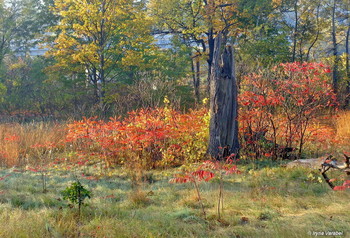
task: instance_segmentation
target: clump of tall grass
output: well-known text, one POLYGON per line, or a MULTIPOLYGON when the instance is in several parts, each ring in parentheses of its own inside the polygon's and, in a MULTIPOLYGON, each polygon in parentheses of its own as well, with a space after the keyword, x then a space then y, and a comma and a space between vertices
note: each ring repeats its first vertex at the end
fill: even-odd
POLYGON ((337 117, 335 121, 336 128, 337 132, 337 136, 350 138, 350 111, 343 111, 345 112, 341 112, 337 117))
POLYGON ((63 139, 66 132, 64 131, 65 126, 60 124, 54 123, 49 123, 40 122, 36 123, 23 124, 15 123, 10 123, 0 124, 0 166, 4 167, 23 166, 29 163, 34 163, 39 155, 38 146, 43 145, 50 143, 54 143, 56 144, 63 139))

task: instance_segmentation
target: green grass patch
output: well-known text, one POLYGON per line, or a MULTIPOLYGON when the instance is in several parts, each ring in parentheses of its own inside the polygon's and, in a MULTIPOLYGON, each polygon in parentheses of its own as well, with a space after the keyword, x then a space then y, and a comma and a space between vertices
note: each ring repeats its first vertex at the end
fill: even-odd
POLYGON ((131 181, 116 170, 108 177, 97 180, 80 179, 83 185, 92 192, 92 198, 86 200, 87 206, 83 207, 81 217, 77 220, 77 209, 69 207, 60 194, 75 178, 68 173, 51 173, 48 178, 48 193, 43 193, 40 186, 40 178, 37 174, 28 172, 13 172, 9 170, 0 170, 0 176, 12 174, 0 182, 0 237, 270 237, 310 237, 308 231, 342 231, 346 237, 350 235, 349 229, 350 217, 347 213, 350 209, 350 191, 338 192, 332 191, 325 183, 319 180, 317 171, 301 168, 288 169, 280 166, 264 166, 253 170, 251 165, 241 165, 242 174, 227 176, 224 185, 224 209, 221 221, 217 219, 218 180, 199 183, 207 216, 204 218, 192 184, 171 184, 167 182, 176 171, 172 170, 162 171, 153 171, 147 175, 151 178, 136 190, 132 188, 131 181))

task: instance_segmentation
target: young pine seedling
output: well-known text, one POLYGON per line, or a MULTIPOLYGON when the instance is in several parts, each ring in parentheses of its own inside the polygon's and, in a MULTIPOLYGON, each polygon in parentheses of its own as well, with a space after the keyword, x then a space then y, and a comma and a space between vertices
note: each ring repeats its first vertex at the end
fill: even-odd
POLYGON ((77 181, 73 183, 63 191, 61 193, 63 197, 64 200, 68 200, 72 205, 78 205, 78 216, 80 219, 81 209, 82 205, 84 205, 84 200, 87 198, 91 198, 91 191, 87 190, 80 182, 78 179, 77 181))

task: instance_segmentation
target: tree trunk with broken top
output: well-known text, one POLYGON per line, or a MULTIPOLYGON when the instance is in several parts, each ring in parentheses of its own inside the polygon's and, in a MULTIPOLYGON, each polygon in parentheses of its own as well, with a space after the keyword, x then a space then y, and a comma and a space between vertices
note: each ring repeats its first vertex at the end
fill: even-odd
POLYGON ((210 132, 208 153, 212 158, 221 159, 223 158, 222 152, 222 148, 228 148, 230 153, 238 154, 239 145, 238 138, 238 123, 237 118, 238 114, 237 107, 237 88, 235 74, 233 49, 231 45, 226 46, 227 40, 226 35, 222 33, 219 33, 215 40, 215 44, 213 58, 213 64, 211 69, 210 80, 210 132))

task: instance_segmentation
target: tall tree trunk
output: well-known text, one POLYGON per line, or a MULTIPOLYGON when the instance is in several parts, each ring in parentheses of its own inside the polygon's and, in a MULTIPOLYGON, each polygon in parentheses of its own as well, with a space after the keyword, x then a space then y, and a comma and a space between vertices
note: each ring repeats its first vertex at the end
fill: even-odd
POLYGON ((198 102, 200 101, 200 57, 197 57, 196 60, 196 82, 195 86, 197 90, 197 94, 196 95, 198 102))
POLYGON ((98 78, 98 73, 96 69, 97 68, 91 67, 93 68, 86 67, 87 73, 88 71, 87 76, 88 77, 87 80, 89 85, 91 83, 93 85, 94 99, 95 103, 99 103, 99 99, 100 97, 99 93, 98 78))
POLYGON ((207 92, 210 96, 211 78, 211 74, 213 62, 214 53, 215 41, 213 30, 214 29, 210 29, 207 35, 208 39, 208 51, 209 49, 207 63, 208 63, 208 67, 207 84, 207 92))
MULTIPOLYGON (((107 109, 105 99, 106 82, 105 67, 105 58, 104 54, 102 54, 100 55, 99 76, 99 103, 100 109, 104 117, 105 116, 106 116, 107 109)), ((103 32, 102 30, 102 32, 101 35, 103 32)), ((103 40, 102 42, 104 42, 103 40)))
POLYGON ((333 53, 334 60, 333 63, 333 88, 335 93, 338 94, 338 66, 339 60, 337 43, 336 30, 336 18, 335 14, 336 10, 336 0, 333 0, 332 15, 332 35, 333 53))
POLYGON ((318 40, 320 34, 319 17, 321 2, 321 0, 317 6, 316 17, 316 24, 317 30, 316 35, 314 39, 308 48, 306 56, 306 61, 309 61, 311 49, 312 49, 318 40))
POLYGON ((238 123, 237 118, 238 114, 237 97, 237 88, 235 74, 235 70, 233 50, 232 46, 226 46, 226 35, 222 33, 219 33, 215 40, 215 44, 213 54, 213 61, 210 79, 210 134, 208 151, 211 157, 218 159, 222 159, 222 152, 220 148, 229 148, 229 152, 237 154, 239 149, 238 134, 238 123))
POLYGON ((349 47, 350 29, 350 20, 349 18, 349 23, 346 36, 345 48, 346 58, 346 78, 347 78, 346 93, 345 106, 348 107, 350 103, 350 64, 349 47))
POLYGON ((296 61, 296 50, 297 44, 298 28, 298 23, 299 25, 298 18, 298 0, 295 0, 294 7, 294 12, 295 20, 294 24, 293 41, 292 58, 292 62, 296 61))
POLYGON ((199 91, 200 83, 200 60, 198 56, 199 55, 192 57, 192 54, 191 57, 191 67, 193 83, 195 100, 196 100, 197 103, 200 103, 200 89, 199 91))

